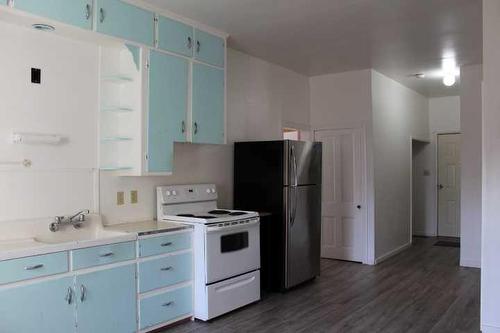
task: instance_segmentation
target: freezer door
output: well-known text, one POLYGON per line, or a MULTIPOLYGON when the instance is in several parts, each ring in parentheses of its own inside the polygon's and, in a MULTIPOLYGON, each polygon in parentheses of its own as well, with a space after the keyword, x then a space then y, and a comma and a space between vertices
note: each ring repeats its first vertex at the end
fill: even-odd
POLYGON ((321 185, 312 185, 310 186, 285 187, 284 191, 286 220, 286 244, 285 267, 285 285, 286 289, 318 276, 320 272, 320 252, 321 230, 321 185))
POLYGON ((321 184, 321 172, 322 144, 315 142, 307 142, 286 140, 285 143, 285 147, 284 151, 285 155, 285 174, 287 178, 284 184, 290 186, 299 185, 321 184))

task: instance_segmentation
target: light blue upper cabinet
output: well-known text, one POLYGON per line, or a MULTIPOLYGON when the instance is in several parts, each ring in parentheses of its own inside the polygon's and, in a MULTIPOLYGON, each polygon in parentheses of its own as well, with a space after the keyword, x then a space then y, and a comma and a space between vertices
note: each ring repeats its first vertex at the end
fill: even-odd
POLYGON ((99 32, 150 46, 154 45, 154 13, 129 4, 119 0, 96 0, 96 19, 97 25, 96 30, 99 32))
POLYGON ((193 34, 193 27, 177 21, 164 17, 160 16, 158 23, 158 46, 160 49, 183 55, 190 57, 193 55, 193 47, 194 43, 193 34))
MULTIPOLYGON (((86 274, 77 275, 75 281, 75 285, 77 308, 77 315, 78 333, 129 333, 136 332, 136 289, 135 264, 115 268, 86 274)), ((61 315, 51 309, 52 312, 59 316, 61 315)))
POLYGON ((75 331, 75 312, 76 296, 73 291, 73 277, 68 277, 7 289, 0 291, 0 332, 30 333, 34 332, 41 333, 69 333, 75 331))
POLYGON ((173 142, 185 142, 187 105, 188 97, 188 80, 189 66, 187 60, 152 50, 150 55, 149 94, 148 137, 148 172, 156 173, 161 172, 171 172, 173 169, 173 142))
POLYGON ((224 127, 225 122, 224 111, 225 92, 224 81, 224 71, 213 67, 197 63, 193 64, 192 114, 193 142, 198 143, 203 143, 220 144, 224 143, 224 127))
POLYGON ((213 65, 221 67, 224 67, 225 59, 225 40, 219 37, 208 33, 198 29, 196 29, 195 36, 196 41, 194 46, 195 50, 195 58, 200 61, 213 65))
POLYGON ((14 4, 14 8, 21 10, 40 16, 55 20, 82 28, 88 29, 92 29, 92 15, 93 11, 92 4, 92 0, 43 0, 45 1, 37 0, 16 0, 14 4))

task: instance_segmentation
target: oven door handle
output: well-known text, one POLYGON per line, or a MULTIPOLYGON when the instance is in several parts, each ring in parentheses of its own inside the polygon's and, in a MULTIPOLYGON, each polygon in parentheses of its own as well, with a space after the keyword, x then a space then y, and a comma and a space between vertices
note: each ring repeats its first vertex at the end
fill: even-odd
POLYGON ((251 277, 238 280, 229 284, 224 285, 216 288, 215 291, 218 292, 223 292, 238 288, 251 283, 254 281, 255 281, 256 277, 255 276, 251 276, 251 277))
POLYGON ((247 229, 254 226, 259 224, 261 222, 257 219, 248 223, 239 224, 222 227, 218 227, 216 226, 212 227, 208 226, 207 229, 207 233, 226 232, 230 231, 243 229, 247 229))

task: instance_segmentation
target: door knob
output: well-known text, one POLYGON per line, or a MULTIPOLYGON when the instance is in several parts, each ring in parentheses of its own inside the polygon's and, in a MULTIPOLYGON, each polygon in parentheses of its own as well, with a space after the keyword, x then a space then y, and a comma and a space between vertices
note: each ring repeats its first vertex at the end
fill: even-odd
POLYGON ((357 205, 357 209, 361 209, 363 207, 361 205, 357 205))
POLYGON ((445 187, 441 184, 439 184, 438 187, 440 190, 444 188, 445 187))

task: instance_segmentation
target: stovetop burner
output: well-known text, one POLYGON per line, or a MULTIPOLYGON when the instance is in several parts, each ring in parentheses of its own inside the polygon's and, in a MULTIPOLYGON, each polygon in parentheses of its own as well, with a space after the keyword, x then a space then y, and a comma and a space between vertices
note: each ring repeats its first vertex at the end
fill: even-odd
POLYGON ((193 214, 177 214, 177 216, 182 217, 195 217, 195 215, 193 214))
POLYGON ((197 216, 194 217, 198 218, 209 219, 213 219, 217 217, 213 216, 208 216, 201 215, 197 216))
POLYGON ((209 214, 218 215, 225 215, 230 214, 230 211, 226 210, 216 209, 218 210, 213 210, 208 212, 209 214))
POLYGON ((238 216, 247 214, 246 212, 237 211, 229 213, 230 216, 238 216))

